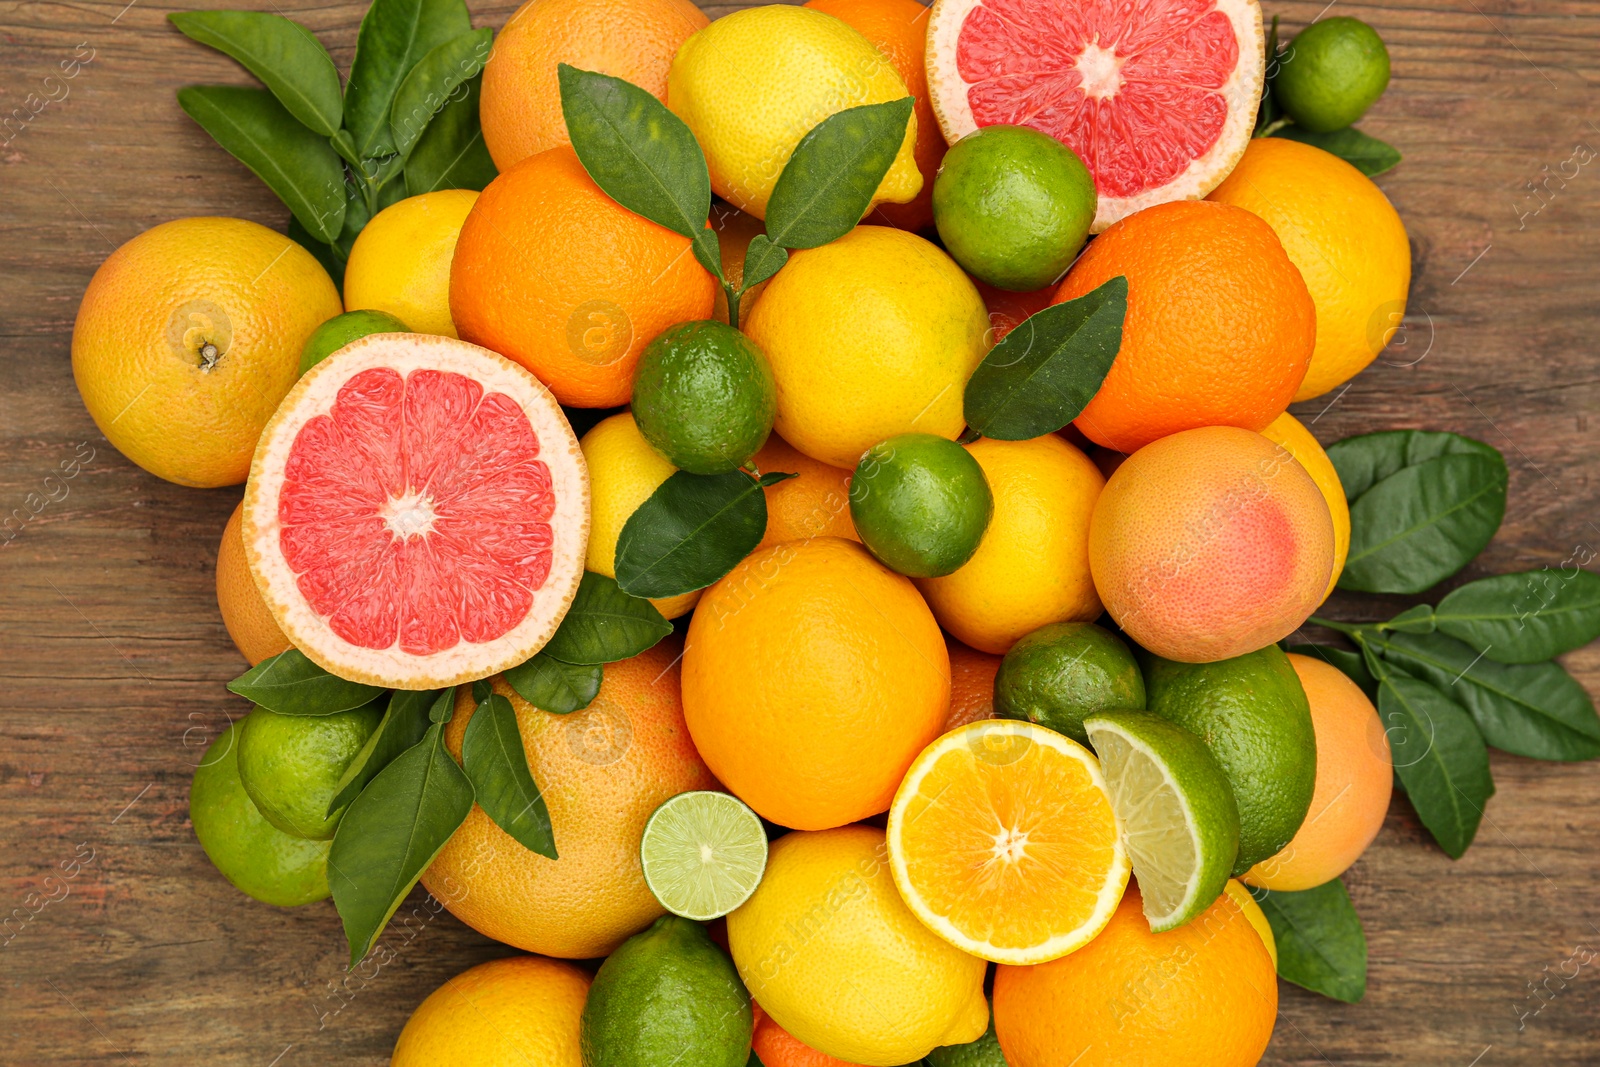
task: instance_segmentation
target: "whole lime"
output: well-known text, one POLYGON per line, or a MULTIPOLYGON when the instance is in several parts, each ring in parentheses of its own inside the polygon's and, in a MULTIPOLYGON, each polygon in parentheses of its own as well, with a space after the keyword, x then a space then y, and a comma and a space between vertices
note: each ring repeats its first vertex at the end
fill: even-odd
POLYGON ((242 785, 264 818, 281 831, 308 839, 332 839, 343 811, 325 814, 349 762, 358 754, 383 716, 380 705, 370 704, 359 708, 326 716, 290 716, 257 707, 242 721, 237 759, 242 785))
POLYGON ((189 799, 190 818, 197 838, 212 863, 234 886, 255 899, 279 906, 295 906, 323 899, 330 893, 326 870, 329 843, 291 836, 269 824, 257 809, 242 785, 236 760, 241 724, 235 722, 209 746, 194 774, 189 799))
POLYGON ((977 1040, 966 1044, 936 1047, 925 1057, 929 1067, 1007 1067, 1007 1062, 999 1045, 991 1013, 989 1029, 977 1040))
POLYGON ((728 956, 713 942, 699 923, 669 914, 623 943, 599 967, 580 1020, 583 1063, 607 1067, 662 1067, 692 1063, 700 1067, 744 1067, 750 1057, 753 1021, 750 997, 728 956))
POLYGON ((1190 664, 1149 656, 1144 665, 1149 710, 1191 731, 1207 743, 1228 779, 1237 802, 1240 823, 1239 848, 1232 874, 1240 874, 1261 860, 1277 854, 1293 838, 1308 812, 1314 791, 1317 760, 1315 735, 1307 697, 1287 655, 1274 644, 1251 653, 1210 663, 1190 664))
POLYGON ((299 370, 302 375, 335 351, 360 338, 375 333, 398 332, 412 332, 408 326, 394 315, 379 310, 355 310, 338 315, 321 324, 309 337, 302 351, 299 370))
POLYGON ((909 433, 891 437, 866 450, 852 474, 848 495, 852 519, 862 543, 888 568, 911 577, 936 577, 950 574, 973 557, 993 515, 993 497, 982 468, 965 448, 947 439, 924 433, 909 433))
POLYGON ((1145 708, 1146 690, 1139 667, 1127 645, 1115 634, 1091 622, 1066 622, 1046 625, 1020 638, 1005 655, 995 678, 995 712, 998 717, 1029 720, 1088 745, 1083 719, 1098 712, 1114 710, 1139 710, 1145 708))
POLYGON ((932 202, 937 230, 947 250, 970 273, 993 286, 1014 291, 1035 291, 1060 279, 1085 243, 1097 209, 1097 196, 1091 175, 1074 151, 1052 137, 1023 126, 991 125, 968 134, 948 150, 933 185, 932 202))
POLYGON ((645 439, 677 468, 697 474, 715 474, 733 470, 744 464, 765 442, 773 426, 777 400, 773 374, 764 353, 741 332, 722 322, 708 320, 682 323, 664 330, 643 350, 636 374, 632 401, 634 418, 645 439))
POLYGON ((1313 23, 1295 36, 1284 54, 1272 87, 1278 102, 1297 125, 1314 132, 1329 132, 1347 127, 1359 120, 1384 91, 1390 78, 1390 60, 1382 39, 1371 26, 1355 17, 1339 16, 1313 23))

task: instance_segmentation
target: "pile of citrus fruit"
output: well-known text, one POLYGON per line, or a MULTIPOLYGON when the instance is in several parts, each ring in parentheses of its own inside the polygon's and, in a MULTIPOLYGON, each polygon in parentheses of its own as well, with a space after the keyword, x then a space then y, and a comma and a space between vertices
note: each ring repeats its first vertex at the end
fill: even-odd
POLYGON ((1298 136, 1254 136, 1264 92, 1308 135, 1349 127, 1388 83, 1388 56, 1370 26, 1328 18, 1270 57, 1258 1, 829 0, 742 9, 712 21, 685 0, 530 0, 509 19, 471 83, 494 180, 398 198, 314 249, 240 219, 178 219, 141 234, 106 260, 83 297, 72 360, 84 402, 111 443, 149 472, 189 486, 247 485, 217 552, 217 596, 228 632, 254 668, 232 687, 260 705, 216 742, 192 784, 195 835, 222 874, 250 896, 285 907, 333 896, 358 959, 417 880, 467 925, 527 953, 467 970, 422 1002, 396 1042, 393 1063, 575 1067, 1250 1065, 1264 1055, 1278 1010, 1273 931, 1250 893, 1324 886, 1357 860, 1382 824, 1392 785, 1389 745, 1369 696, 1335 668, 1279 648, 1331 592, 1350 546, 1350 514, 1334 466, 1287 405, 1334 390, 1372 361, 1401 319, 1411 271, 1406 233, 1384 194, 1354 165, 1298 136), (342 286, 322 265, 341 246, 342 286))

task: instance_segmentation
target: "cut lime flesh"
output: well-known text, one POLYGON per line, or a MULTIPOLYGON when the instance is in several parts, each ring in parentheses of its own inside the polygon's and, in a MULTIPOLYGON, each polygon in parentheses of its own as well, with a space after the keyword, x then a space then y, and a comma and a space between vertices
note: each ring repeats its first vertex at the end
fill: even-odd
POLYGON ((640 845, 644 880, 661 905, 674 914, 701 922, 727 915, 747 900, 762 879, 767 856, 767 838, 759 817, 747 806, 729 794, 709 790, 681 793, 664 801, 648 819, 640 845))

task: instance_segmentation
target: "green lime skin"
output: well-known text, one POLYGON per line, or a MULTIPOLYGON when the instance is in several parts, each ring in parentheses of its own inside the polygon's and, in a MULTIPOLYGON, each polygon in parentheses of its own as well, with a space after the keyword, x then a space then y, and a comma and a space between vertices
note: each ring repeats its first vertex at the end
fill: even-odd
POLYGON ((997 1038, 991 1013, 989 1028, 981 1038, 967 1044, 939 1047, 932 1050, 925 1059, 929 1067, 1008 1067, 997 1038))
POLYGON ((1296 35, 1282 58, 1273 86, 1277 101, 1296 124, 1312 132, 1329 132, 1350 126, 1361 118, 1386 89, 1390 75, 1390 59, 1382 39, 1370 25, 1354 17, 1337 16, 1314 23, 1296 35))
POLYGON ((399 332, 412 332, 408 326, 394 315, 378 310, 358 310, 344 313, 328 320, 316 329, 308 339, 302 351, 300 369, 302 375, 338 349, 362 337, 376 333, 399 332))
POLYGON ((325 817, 326 808, 335 795, 345 769, 362 748, 382 717, 381 705, 371 704, 359 708, 326 716, 290 716, 257 707, 243 720, 237 757, 239 772, 245 790, 267 821, 282 832, 309 839, 332 839, 344 809, 325 817))
POLYGON ((892 570, 911 577, 936 577, 951 574, 975 554, 993 514, 993 496, 981 467, 966 449, 953 441, 930 434, 908 433, 884 440, 865 451, 851 478, 848 495, 853 523, 863 543, 877 559, 892 570))
POLYGON ((1240 820, 1239 850, 1232 872, 1235 876, 1282 850, 1302 824, 1313 796, 1317 760, 1315 736, 1306 695, 1285 653, 1274 644, 1245 655, 1212 663, 1186 664, 1149 656, 1144 667, 1149 710, 1191 731, 1208 744, 1232 786, 1240 820))
POLYGON ((1100 711, 1146 708, 1145 683, 1133 654, 1118 636, 1095 624, 1078 622, 1048 624, 1020 638, 1005 655, 996 675, 994 707, 997 717, 1029 720, 1085 744, 1089 743, 1083 719, 1100 711))
POLYGON ((581 1018, 580 1045, 585 1067, 668 1067, 693 1063, 699 1067, 746 1067, 751 1051, 753 1019, 750 997, 728 956, 710 938, 699 923, 669 914, 626 941, 607 958, 595 976, 581 1018))
POLYGON ((719 474, 739 468, 762 447, 771 431, 776 411, 776 387, 769 363, 761 350, 740 331, 715 320, 680 323, 661 333, 644 349, 636 372, 632 404, 635 421, 644 438, 676 467, 694 474, 719 474))
POLYGON ((256 900, 286 908, 318 901, 331 895, 326 870, 330 842, 309 840, 287 834, 267 823, 245 791, 236 763, 241 724, 235 722, 209 746, 193 776, 189 801, 190 818, 197 838, 212 863, 234 886, 256 900))
POLYGON ((936 227, 948 252, 970 273, 995 287, 1016 291, 1034 291, 1055 282, 1065 273, 1086 241, 1098 205, 1092 177, 1078 156, 1069 148, 1047 135, 1023 126, 993 125, 969 133, 948 150, 933 183, 932 202, 936 227))

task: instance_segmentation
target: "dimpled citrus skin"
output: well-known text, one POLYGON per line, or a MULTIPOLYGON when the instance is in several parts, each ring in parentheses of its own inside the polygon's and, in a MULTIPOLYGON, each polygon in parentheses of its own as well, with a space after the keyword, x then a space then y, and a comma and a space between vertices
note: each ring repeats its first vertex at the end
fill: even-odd
POLYGON ((787 472, 798 476, 764 487, 769 519, 760 547, 787 541, 822 536, 834 536, 859 541, 849 510, 848 489, 852 472, 811 458, 800 452, 774 433, 751 460, 761 472, 787 472))
POLYGON ((986 963, 947 944, 919 922, 902 900, 891 878, 883 830, 864 826, 850 826, 817 832, 790 833, 772 843, 765 877, 750 900, 727 917, 730 952, 749 991, 772 1019, 807 1046, 850 1063, 886 1067, 918 1060, 936 1046, 974 1041, 988 1026, 988 1006, 982 990, 986 963))
POLYGON ((1402 220, 1380 189, 1351 164, 1319 148, 1282 138, 1253 139, 1235 170, 1209 196, 1210 200, 1244 208, 1264 219, 1278 235, 1288 256, 1302 275, 1316 309, 1316 342, 1307 374, 1292 398, 1300 402, 1329 392, 1367 366, 1387 344, 1403 320, 1411 274, 1410 245, 1402 220))
POLYGON ((1317 486, 1328 506, 1333 524, 1333 562, 1324 598, 1331 594, 1341 573, 1348 554, 1351 530, 1349 505, 1336 469, 1319 443, 1309 430, 1292 415, 1286 412, 1261 432, 1264 437, 1284 447, 1305 469, 1317 486))
POLYGON ((995 717, 994 704, 994 682, 1002 661, 1000 656, 978 651, 947 637, 947 646, 951 665, 952 687, 950 707, 943 729, 944 733, 968 723, 995 717))
POLYGON ((266 604, 249 569, 242 537, 242 502, 233 511, 224 529, 217 556, 216 587, 219 610, 230 637, 239 651, 252 666, 291 647, 291 643, 279 627, 266 604))
POLYGON ((906 768, 941 729, 951 697, 948 654, 938 626, 911 582, 880 565, 859 544, 831 536, 777 544, 752 554, 706 592, 691 620, 683 660, 684 711, 695 745, 719 780, 764 818, 799 830, 832 828, 887 810, 906 768))
POLYGON ((1270 226, 1246 210, 1205 202, 1184 201, 1159 205, 1124 218, 1091 243, 1058 289, 1054 303, 1081 297, 1117 275, 1128 278, 1128 301, 1119 353, 1101 387, 1075 423, 1096 444, 1129 453, 1160 437, 1199 426, 1232 425, 1260 432, 1286 409, 1306 374, 1316 335, 1315 309, 1303 279, 1270 226))
POLYGON ((1170 932, 1151 934, 1136 885, 1130 884, 1114 916, 1094 941, 1068 956, 1034 967, 999 966, 994 985, 994 1024, 1008 1067, 1255 1067, 1271 1038, 1278 1002, 1277 980, 1269 953, 1237 903, 1226 892, 1198 918, 1170 932))
POLYGON ((579 1046, 580 1018, 591 980, 587 974, 572 965, 538 957, 522 956, 499 959, 478 965, 446 981, 417 1007, 401 1032, 390 1060, 390 1067, 436 1067, 443 1064, 471 1064, 475 1067, 514 1067, 535 1062, 540 1067, 583 1067, 579 1046))
POLYGON ((1046 623, 1095 620, 1103 609, 1089 570, 1088 542, 1090 518, 1105 480, 1084 453, 1054 434, 1026 441, 1002 441, 984 438, 966 446, 983 470, 994 497, 994 515, 976 553, 970 561, 948 576, 918 580, 918 585, 942 626, 958 639, 980 651, 1002 656, 1018 638, 1046 623))
POLYGON ((451 263, 462 224, 480 194, 475 190, 449 189, 406 198, 380 211, 359 233, 351 250, 344 277, 345 309, 376 309, 395 316, 416 332, 458 337, 450 315, 449 294, 451 263))
POLYGON ((1113 618, 1134 641, 1163 658, 1192 663, 1212 662, 1251 652, 1291 634, 1323 599, 1333 559, 1333 525, 1326 501, 1306 470, 1282 447, 1249 430, 1220 426, 1190 430, 1167 437, 1132 454, 1113 474, 1096 504, 1089 534, 1089 554, 1096 588, 1113 618))
POLYGON ((716 286, 713 277, 694 259, 686 239, 621 207, 594 184, 569 145, 532 156, 501 174, 483 191, 462 228, 451 269, 450 310, 461 337, 522 364, 549 387, 563 405, 606 408, 624 403, 631 397, 633 373, 643 347, 669 324, 711 316, 716 286))
POLYGON ((866 449, 889 437, 914 430, 954 439, 964 427, 963 392, 967 380, 987 351, 988 315, 976 288, 951 258, 922 237, 889 227, 863 226, 822 247, 792 252, 786 266, 772 279, 745 323, 745 331, 768 356, 779 392, 775 429, 801 452, 834 466, 852 470, 866 449))

